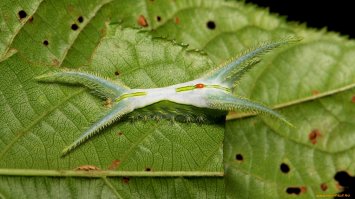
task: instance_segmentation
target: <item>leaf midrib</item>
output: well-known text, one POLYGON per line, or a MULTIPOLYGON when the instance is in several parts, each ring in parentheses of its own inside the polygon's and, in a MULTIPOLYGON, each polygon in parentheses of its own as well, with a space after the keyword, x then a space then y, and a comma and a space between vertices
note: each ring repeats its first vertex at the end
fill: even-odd
MULTIPOLYGON (((288 107, 292 106, 306 102, 315 100, 327 97, 328 96, 343 92, 349 90, 353 88, 355 88, 355 83, 354 83, 335 89, 331 90, 315 95, 297 99, 295 100, 290 101, 272 106, 273 109, 279 109, 288 107)), ((229 113, 226 118, 226 120, 231 120, 240 119, 248 117, 258 115, 255 113, 236 113, 232 112, 234 113, 229 113)))

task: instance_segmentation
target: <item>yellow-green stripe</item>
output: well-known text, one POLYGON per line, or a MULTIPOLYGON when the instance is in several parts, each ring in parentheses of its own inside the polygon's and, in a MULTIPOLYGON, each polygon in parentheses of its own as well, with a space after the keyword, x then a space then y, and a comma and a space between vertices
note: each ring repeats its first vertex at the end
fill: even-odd
POLYGON ((147 95, 147 93, 145 92, 136 92, 134 93, 129 93, 121 95, 120 97, 115 99, 116 102, 118 102, 126 98, 132 97, 143 96, 147 95))
MULTIPOLYGON (((200 89, 201 88, 196 88, 194 84, 193 86, 187 86, 176 88, 176 92, 180 92, 189 91, 196 89, 200 89)), ((212 88, 219 89, 229 92, 231 92, 231 90, 232 89, 228 88, 218 85, 204 85, 204 88, 212 88)))

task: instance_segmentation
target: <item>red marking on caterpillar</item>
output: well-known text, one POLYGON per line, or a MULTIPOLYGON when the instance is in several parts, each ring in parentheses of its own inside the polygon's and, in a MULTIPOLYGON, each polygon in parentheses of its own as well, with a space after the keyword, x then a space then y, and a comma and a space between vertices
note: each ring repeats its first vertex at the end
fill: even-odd
POLYGON ((137 22, 140 26, 145 27, 149 26, 148 25, 148 23, 146 19, 143 15, 140 15, 138 18, 137 22))
POLYGON ((204 88, 205 85, 201 83, 197 84, 196 83, 195 88, 204 88))

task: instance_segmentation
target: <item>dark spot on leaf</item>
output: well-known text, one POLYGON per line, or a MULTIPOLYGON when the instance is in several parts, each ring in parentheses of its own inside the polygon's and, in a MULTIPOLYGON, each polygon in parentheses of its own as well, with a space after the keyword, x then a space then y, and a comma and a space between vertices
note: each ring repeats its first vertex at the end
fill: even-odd
POLYGON ((237 159, 235 160, 242 161, 243 161, 243 156, 241 154, 237 154, 235 158, 237 159))
POLYGON ((310 141, 311 141, 312 144, 316 144, 317 143, 317 139, 321 136, 321 132, 317 129, 315 129, 311 131, 308 136, 310 141))
POLYGON ((312 95, 317 95, 321 92, 319 90, 312 90, 312 95))
POLYGON ((179 24, 180 22, 180 18, 179 17, 175 17, 175 24, 179 24))
POLYGON ((31 24, 32 23, 34 19, 32 15, 28 20, 31 24))
POLYGON ((148 25, 148 23, 146 19, 143 15, 140 15, 138 18, 137 22, 140 26, 145 27, 149 26, 148 25))
POLYGON ((301 188, 297 187, 288 187, 286 190, 287 193, 290 194, 294 194, 299 195, 301 192, 301 188))
POLYGON ((118 132, 117 135, 119 136, 123 135, 123 132, 118 132))
POLYGON ((283 163, 280 165, 280 170, 284 173, 288 173, 290 170, 289 166, 287 164, 283 163))
POLYGON ((355 96, 352 96, 352 101, 351 99, 352 103, 355 103, 355 96))
POLYGON ((48 40, 44 40, 43 43, 43 45, 48 46, 49 44, 48 40))
POLYGON ((322 183, 320 186, 320 187, 322 191, 326 191, 328 189, 328 185, 326 183, 322 183))
POLYGON ((216 25, 214 21, 208 21, 207 24, 206 23, 208 29, 214 30, 216 27, 216 25))
POLYGON ((108 169, 111 170, 116 170, 120 164, 121 161, 116 159, 115 161, 114 159, 108 169))
POLYGON ((75 31, 79 28, 77 24, 72 24, 71 27, 71 29, 75 31))
POLYGON ((149 171, 147 172, 151 171, 151 168, 147 167, 149 168, 145 168, 145 171, 149 171))
POLYGON ((156 17, 156 18, 159 23, 161 21, 161 17, 159 16, 156 17))
POLYGON ((114 75, 115 74, 117 76, 121 75, 120 74, 119 71, 115 71, 114 75))
POLYGON ((123 183, 127 183, 126 184, 129 182, 130 178, 128 177, 123 177, 122 179, 123 183))
POLYGON ((339 185, 343 188, 343 191, 340 193, 338 194, 355 195, 355 177, 351 176, 345 171, 338 171, 334 177, 335 180, 338 181, 339 185))
POLYGON ((82 23, 84 20, 85 19, 81 16, 79 16, 77 20, 78 20, 79 23, 82 23))
POLYGON ((24 10, 20 10, 18 13, 19 18, 22 19, 27 17, 27 14, 24 10))

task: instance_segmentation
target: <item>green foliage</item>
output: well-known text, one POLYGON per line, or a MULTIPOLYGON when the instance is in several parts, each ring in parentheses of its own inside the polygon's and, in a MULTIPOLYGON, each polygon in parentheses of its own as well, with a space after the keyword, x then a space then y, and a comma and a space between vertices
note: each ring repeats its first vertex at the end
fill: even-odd
POLYGON ((289 23, 254 6, 235 2, 189 0, 169 1, 82 1, 15 1, 0 2, 0 175, 0 198, 98 198, 225 198, 275 198, 285 198, 295 196, 286 192, 288 187, 301 188, 297 198, 316 198, 316 194, 333 194, 340 191, 334 178, 337 171, 345 170, 353 176, 355 172, 354 106, 355 66, 355 43, 333 33, 308 29, 304 26, 289 23), (289 35, 296 35, 305 38, 299 44, 277 50, 263 57, 261 63, 243 78, 234 93, 276 107, 294 124, 295 128, 280 125, 267 118, 237 113, 228 114, 225 131, 222 125, 204 125, 148 121, 124 122, 113 125, 65 158, 59 158, 62 148, 73 141, 92 122, 106 112, 104 102, 90 94, 85 88, 66 85, 45 85, 37 83, 33 78, 56 68, 71 68, 84 69, 112 79, 118 79, 133 88, 141 87, 145 88, 169 85, 193 79, 249 47, 263 41, 279 39, 289 35), (85 165, 95 166, 104 171, 76 171, 75 168, 85 165), (282 163, 288 165, 290 171, 285 173, 279 169, 282 163), (145 33, 128 27, 139 27, 144 25, 145 33), (81 178, 64 176, 95 176, 100 178, 81 178), (121 23, 122 28, 111 28, 113 23, 121 23), (224 169, 224 177, 218 177, 224 169), (194 51, 201 48, 205 53, 194 51), (135 176, 127 178, 128 172, 135 176))

